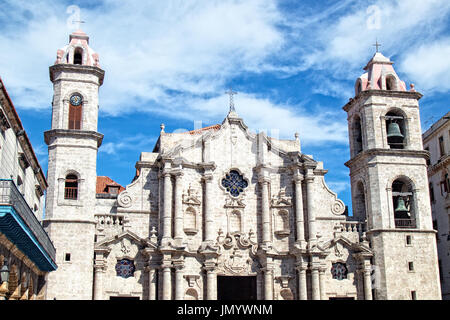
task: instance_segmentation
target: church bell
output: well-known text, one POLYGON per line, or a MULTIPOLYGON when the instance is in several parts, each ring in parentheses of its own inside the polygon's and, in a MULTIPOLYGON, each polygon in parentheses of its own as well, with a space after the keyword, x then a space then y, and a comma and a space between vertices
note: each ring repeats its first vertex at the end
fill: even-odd
POLYGON ((398 202, 397 200, 397 205, 395 209, 395 213, 406 212, 408 212, 408 210, 405 205, 405 203, 403 197, 399 197, 398 202))
POLYGON ((387 137, 390 138, 402 138, 404 137, 401 132, 398 123, 392 122, 390 124, 389 122, 387 137))

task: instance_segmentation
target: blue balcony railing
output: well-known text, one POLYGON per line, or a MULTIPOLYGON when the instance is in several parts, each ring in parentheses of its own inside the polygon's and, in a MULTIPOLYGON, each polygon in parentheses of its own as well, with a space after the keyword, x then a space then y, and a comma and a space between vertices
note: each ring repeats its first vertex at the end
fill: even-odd
POLYGON ((47 234, 20 192, 19 191, 12 180, 0 179, 0 205, 5 206, 12 206, 14 210, 28 227, 41 246, 52 260, 55 261, 56 250, 52 242, 47 234))

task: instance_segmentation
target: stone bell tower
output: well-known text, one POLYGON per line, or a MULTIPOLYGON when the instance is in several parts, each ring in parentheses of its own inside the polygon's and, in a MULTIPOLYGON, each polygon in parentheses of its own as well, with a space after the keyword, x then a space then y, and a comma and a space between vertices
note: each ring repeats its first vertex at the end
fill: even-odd
POLYGON ((375 299, 441 299, 435 232, 432 223, 428 186, 426 160, 430 155, 423 150, 418 102, 422 95, 414 90, 414 85, 407 91, 404 82, 400 80, 393 67, 393 62, 377 51, 365 68, 365 73, 357 79, 355 86, 355 95, 343 108, 348 114, 349 135, 351 158, 346 164, 350 169, 353 214, 358 220, 366 222, 366 234, 375 253, 373 259, 373 286, 375 299))
POLYGON ((96 170, 97 152, 104 136, 97 132, 98 108, 98 92, 104 78, 104 71, 100 68, 98 55, 89 46, 89 38, 83 31, 79 30, 70 35, 69 44, 57 51, 57 59, 54 65, 50 67, 50 76, 54 89, 51 130, 44 132, 45 141, 48 146, 48 177, 49 187, 47 191, 46 210, 44 225, 55 246, 58 269, 49 275, 48 282, 47 299, 92 299, 94 241, 95 229, 94 214, 96 190, 96 170))

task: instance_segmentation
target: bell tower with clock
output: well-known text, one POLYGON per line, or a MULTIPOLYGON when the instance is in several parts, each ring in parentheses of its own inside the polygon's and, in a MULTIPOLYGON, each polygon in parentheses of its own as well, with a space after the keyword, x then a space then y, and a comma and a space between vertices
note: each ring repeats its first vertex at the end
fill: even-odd
POLYGON ((96 167, 98 149, 102 143, 103 135, 97 132, 98 112, 98 94, 104 78, 104 71, 100 68, 98 55, 89 46, 89 38, 83 31, 79 30, 70 34, 69 44, 57 51, 57 58, 54 65, 50 67, 50 79, 53 83, 54 93, 52 105, 52 115, 51 130, 44 132, 45 141, 48 146, 48 169, 47 178, 49 185, 47 192, 44 226, 53 242, 56 249, 56 262, 59 268, 49 275, 46 299, 78 299, 87 300, 92 299, 93 269, 93 253, 95 230, 94 214, 97 176, 96 167), (71 288, 70 292, 65 288, 71 288))

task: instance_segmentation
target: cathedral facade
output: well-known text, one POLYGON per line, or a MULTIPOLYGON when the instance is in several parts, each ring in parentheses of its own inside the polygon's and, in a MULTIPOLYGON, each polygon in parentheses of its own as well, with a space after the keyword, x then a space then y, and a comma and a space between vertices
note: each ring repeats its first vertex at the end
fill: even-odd
POLYGON ((57 61, 50 68, 50 78, 54 86, 52 128, 44 134, 49 153, 45 227, 55 246, 58 269, 48 275, 46 299, 106 299, 129 298, 148 300, 285 299, 289 300, 364 299, 441 299, 435 233, 432 226, 426 167, 427 152, 422 148, 418 100, 422 96, 412 88, 408 90, 396 74, 389 59, 377 52, 366 67, 366 73, 356 81, 355 95, 344 108, 348 115, 351 158, 346 164, 350 169, 354 215, 348 216, 345 205, 327 185, 324 178, 327 172, 320 161, 302 153, 299 138, 283 140, 251 132, 232 106, 221 124, 183 133, 167 133, 162 124, 160 136, 152 152, 143 152, 136 164, 136 178, 124 188, 109 178, 96 176, 96 158, 104 136, 97 131, 98 111, 98 91, 105 75, 99 64, 99 56, 89 46, 89 37, 81 31, 70 34, 70 43, 57 52, 57 61))

